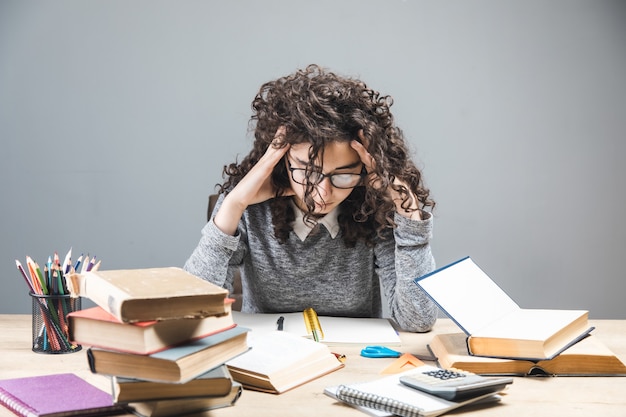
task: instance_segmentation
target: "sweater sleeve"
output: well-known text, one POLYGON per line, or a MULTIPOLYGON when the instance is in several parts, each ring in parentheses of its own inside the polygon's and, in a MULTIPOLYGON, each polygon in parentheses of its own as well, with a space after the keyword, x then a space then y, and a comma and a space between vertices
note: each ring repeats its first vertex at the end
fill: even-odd
POLYGON ((430 245, 430 240, 432 235, 433 219, 430 213, 423 212, 424 220, 414 220, 408 219, 396 213, 395 220, 397 226, 394 230, 394 239, 388 239, 378 244, 376 250, 376 267, 391 314, 391 318, 395 320, 404 331, 422 332, 429 331, 435 323, 437 315, 437 308, 434 303, 412 280, 435 269, 435 264, 430 245))
MULTIPOLYGON (((237 266, 241 264, 245 250, 242 237, 243 234, 240 228, 235 236, 228 235, 222 232, 215 224, 212 217, 202 229, 200 241, 190 256, 185 263, 183 268, 187 271, 203 279, 225 288, 233 293, 233 282, 234 270, 228 266, 237 266)), ((223 196, 221 196, 216 205, 216 210, 221 203, 223 196)))

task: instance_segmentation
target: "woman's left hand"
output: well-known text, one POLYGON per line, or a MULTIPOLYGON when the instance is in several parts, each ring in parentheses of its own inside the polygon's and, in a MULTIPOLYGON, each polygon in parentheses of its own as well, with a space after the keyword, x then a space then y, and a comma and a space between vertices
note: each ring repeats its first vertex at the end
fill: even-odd
MULTIPOLYGON (((407 185, 399 179, 395 178, 393 183, 396 185, 402 186, 407 190, 411 203, 407 211, 402 206, 402 197, 393 187, 389 187, 388 191, 396 205, 396 211, 401 215, 408 218, 416 220, 421 220, 421 211, 419 208, 418 201, 416 197, 407 185)), ((359 130, 358 136, 361 141, 361 143, 355 140, 351 140, 351 146, 358 154, 361 160, 364 165, 369 176, 376 176, 374 172, 375 164, 376 163, 374 159, 367 149, 369 142, 364 135, 363 130, 359 130)), ((370 183, 375 187, 380 186, 380 182, 377 177, 374 177, 370 183)))

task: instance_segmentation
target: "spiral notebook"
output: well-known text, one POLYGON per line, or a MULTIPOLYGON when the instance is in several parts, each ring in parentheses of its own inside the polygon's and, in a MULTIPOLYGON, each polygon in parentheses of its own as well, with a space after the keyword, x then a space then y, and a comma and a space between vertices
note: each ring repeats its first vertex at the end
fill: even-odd
POLYGON ((389 376, 366 382, 326 387, 324 393, 329 396, 354 407, 372 416, 379 417, 395 416, 410 417, 435 417, 468 404, 484 403, 488 404, 500 402, 500 395, 491 393, 456 402, 443 399, 408 387, 400 383, 399 378, 405 374, 435 369, 437 368, 429 365, 425 365, 402 373, 389 376))
POLYGON ((19 416, 40 417, 89 416, 100 416, 121 414, 124 410, 113 402, 112 395, 92 385, 85 380, 72 373, 61 373, 0 380, 0 403, 19 416))

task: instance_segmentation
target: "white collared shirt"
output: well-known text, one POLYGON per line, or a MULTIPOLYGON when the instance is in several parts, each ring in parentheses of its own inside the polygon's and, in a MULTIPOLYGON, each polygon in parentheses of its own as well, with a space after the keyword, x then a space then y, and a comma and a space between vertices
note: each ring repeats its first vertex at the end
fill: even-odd
MULTIPOLYGON (((301 241, 305 241, 306 239, 313 229, 314 225, 304 222, 304 212, 292 201, 292 205, 295 212, 295 220, 293 224, 293 231, 298 236, 301 241)), ((317 223, 322 225, 326 228, 333 239, 336 237, 339 231, 339 225, 337 220, 339 207, 337 206, 323 217, 317 220, 317 223)))

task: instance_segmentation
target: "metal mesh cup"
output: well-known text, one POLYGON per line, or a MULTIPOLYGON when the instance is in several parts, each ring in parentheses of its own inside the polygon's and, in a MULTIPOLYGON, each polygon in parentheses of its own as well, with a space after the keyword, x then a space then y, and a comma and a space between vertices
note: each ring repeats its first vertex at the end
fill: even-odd
POLYGON ((71 343, 69 337, 69 327, 67 318, 67 314, 81 309, 81 298, 73 298, 68 295, 46 295, 36 294, 31 292, 32 304, 32 351, 39 353, 55 354, 64 353, 72 353, 81 350, 81 346, 71 343))

